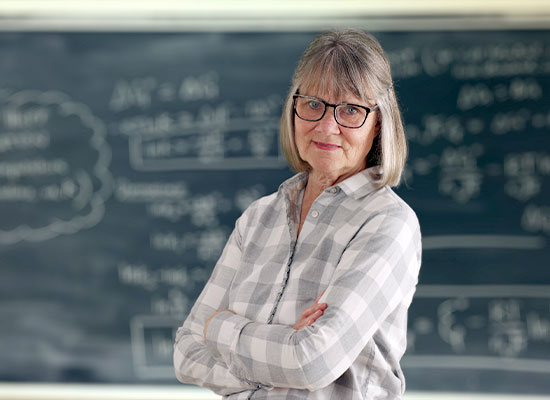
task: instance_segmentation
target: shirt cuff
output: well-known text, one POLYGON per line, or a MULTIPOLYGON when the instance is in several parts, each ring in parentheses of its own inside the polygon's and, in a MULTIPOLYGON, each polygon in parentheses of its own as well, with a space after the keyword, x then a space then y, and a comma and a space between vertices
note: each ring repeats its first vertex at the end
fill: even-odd
POLYGON ((219 313, 211 319, 208 325, 205 338, 206 346, 210 353, 216 357, 221 357, 225 362, 229 367, 231 362, 230 356, 231 352, 236 346, 236 341, 243 327, 252 321, 248 319, 240 316, 228 311, 223 312, 219 313))
POLYGON ((253 322, 246 318, 233 313, 229 311, 225 311, 219 313, 210 320, 206 333, 205 339, 207 348, 211 354, 222 359, 233 374, 243 381, 254 386, 258 389, 272 390, 273 386, 252 381, 246 378, 244 371, 235 364, 236 359, 231 357, 231 353, 234 352, 237 346, 237 341, 241 332, 247 324, 253 322))

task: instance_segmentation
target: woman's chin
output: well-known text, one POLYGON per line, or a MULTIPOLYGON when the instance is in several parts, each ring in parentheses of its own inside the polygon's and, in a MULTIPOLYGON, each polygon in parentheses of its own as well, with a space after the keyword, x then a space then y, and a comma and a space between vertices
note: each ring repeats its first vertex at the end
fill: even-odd
POLYGON ((334 163, 326 162, 317 162, 313 164, 309 164, 312 166, 312 172, 317 174, 328 175, 335 175, 337 176, 341 174, 341 169, 339 168, 335 168, 335 167, 334 163))

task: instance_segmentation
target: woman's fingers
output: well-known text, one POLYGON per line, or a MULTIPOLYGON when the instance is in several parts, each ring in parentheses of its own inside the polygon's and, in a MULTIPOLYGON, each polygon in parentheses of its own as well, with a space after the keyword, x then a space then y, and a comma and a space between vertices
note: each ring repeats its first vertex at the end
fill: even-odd
POLYGON ((303 309, 302 313, 301 314, 302 317, 305 317, 316 311, 316 310, 319 306, 318 304, 314 304, 312 305, 307 307, 303 309))
POLYGON ((322 303, 320 304, 315 304, 303 310, 299 320, 293 327, 294 329, 298 330, 311 325, 321 316, 322 316, 324 311, 327 307, 327 303, 322 303))
POLYGON ((323 291, 320 295, 319 295, 315 301, 315 305, 316 304, 318 303, 320 299, 323 295, 325 293, 326 289, 324 290, 323 291))
POLYGON ((318 310, 316 311, 308 317, 301 320, 301 327, 298 329, 301 329, 307 326, 311 326, 319 317, 323 315, 323 311, 322 310, 318 310))
POLYGON ((301 317, 306 317, 315 312, 319 309, 325 309, 327 305, 324 303, 319 304, 318 302, 325 292, 325 290, 323 290, 323 291, 316 299, 313 305, 310 306, 306 308, 302 311, 301 317))
POLYGON ((326 303, 319 303, 320 299, 326 291, 323 291, 317 298, 314 303, 314 304, 304 309, 303 310, 298 321, 293 327, 294 329, 298 330, 311 325, 321 316, 322 316, 324 311, 327 307, 326 303))
POLYGON ((315 304, 306 308, 302 311, 301 318, 306 318, 317 311, 326 309, 327 305, 326 303, 323 303, 319 304, 315 304))
POLYGON ((308 319, 308 326, 312 325, 323 313, 323 311, 321 310, 317 310, 316 312, 311 315, 308 319))

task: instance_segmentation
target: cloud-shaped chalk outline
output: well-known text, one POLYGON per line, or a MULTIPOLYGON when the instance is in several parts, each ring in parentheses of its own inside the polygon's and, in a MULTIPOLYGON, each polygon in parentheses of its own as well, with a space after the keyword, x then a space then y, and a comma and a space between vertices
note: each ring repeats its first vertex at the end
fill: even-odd
POLYGON ((108 168, 111 160, 111 150, 105 140, 106 129, 102 121, 93 115, 90 109, 84 104, 72 101, 69 96, 61 92, 55 91, 42 92, 29 90, 15 93, 6 99, 6 103, 19 106, 28 102, 38 103, 46 106, 57 105, 62 113, 66 116, 75 115, 80 119, 83 125, 89 128, 93 132, 89 143, 98 153, 98 159, 93 169, 94 174, 101 183, 101 187, 90 196, 90 212, 86 215, 79 215, 69 220, 57 219, 45 226, 37 228, 26 225, 21 225, 12 230, 0 230, 0 244, 12 244, 22 241, 36 242, 48 240, 60 235, 76 233, 81 230, 93 227, 103 219, 105 208, 105 202, 112 192, 113 183, 111 174, 108 168))

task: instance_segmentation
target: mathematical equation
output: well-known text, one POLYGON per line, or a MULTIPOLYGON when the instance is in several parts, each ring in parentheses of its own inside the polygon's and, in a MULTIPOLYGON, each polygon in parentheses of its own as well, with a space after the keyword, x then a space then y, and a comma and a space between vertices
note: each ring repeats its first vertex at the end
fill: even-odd
POLYGON ((131 167, 137 170, 151 171, 158 170, 196 170, 282 168, 286 166, 278 145, 279 120, 282 101, 281 96, 273 94, 263 98, 246 100, 243 105, 228 101, 215 101, 219 96, 223 97, 216 72, 212 72, 196 77, 186 77, 180 85, 168 82, 160 83, 151 76, 127 81, 123 80, 116 83, 111 100, 111 109, 121 115, 121 119, 112 126, 113 133, 128 136, 131 167), (160 101, 169 110, 171 104, 181 104, 177 111, 155 112, 153 106, 160 101))
POLYGON ((455 79, 460 80, 488 79, 499 77, 512 77, 520 75, 537 75, 550 73, 550 46, 542 41, 522 42, 516 40, 504 41, 500 40, 496 43, 481 43, 473 45, 462 45, 450 47, 444 43, 434 44, 423 47, 418 47, 407 46, 395 49, 388 49, 387 55, 392 67, 392 75, 397 79, 426 75, 433 77, 448 74, 455 79))
POLYGON ((550 287, 546 286, 511 285, 507 286, 489 285, 465 286, 426 285, 419 287, 409 315, 407 362, 410 366, 419 361, 425 366, 438 366, 455 364, 455 368, 475 368, 531 370, 541 372, 540 367, 546 363, 546 371, 550 371, 550 363, 546 358, 545 353, 550 343, 550 287))
MULTIPOLYGON (((515 228, 525 232, 548 234, 548 195, 550 188, 550 152, 540 143, 545 143, 550 126, 550 110, 541 104, 546 95, 544 90, 549 72, 539 71, 531 76, 481 82, 459 81, 455 89, 449 93, 449 101, 454 104, 452 111, 423 113, 415 119, 409 119, 405 129, 410 144, 411 154, 405 173, 405 182, 413 186, 435 187, 442 200, 465 207, 491 199, 495 203, 508 204, 509 215, 513 215, 515 228)), ((539 57, 547 57, 533 50, 539 57)))

